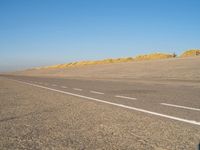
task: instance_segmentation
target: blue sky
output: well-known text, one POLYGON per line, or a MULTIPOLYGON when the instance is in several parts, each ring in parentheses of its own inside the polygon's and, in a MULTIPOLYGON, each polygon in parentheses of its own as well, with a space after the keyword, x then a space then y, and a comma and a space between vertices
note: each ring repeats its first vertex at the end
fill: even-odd
POLYGON ((200 0, 0 0, 0 71, 7 71, 54 64, 82 60, 87 60, 133 56, 140 54, 155 52, 167 52, 171 53, 176 52, 178 54, 187 49, 194 48, 200 48, 200 0))

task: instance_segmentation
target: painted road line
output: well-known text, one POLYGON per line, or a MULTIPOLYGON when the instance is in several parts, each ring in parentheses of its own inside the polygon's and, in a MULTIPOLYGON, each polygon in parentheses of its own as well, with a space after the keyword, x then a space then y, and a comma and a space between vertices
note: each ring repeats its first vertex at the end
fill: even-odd
POLYGON ((95 94, 99 94, 103 95, 104 93, 96 91, 90 91, 90 92, 95 94))
POLYGON ((136 98, 123 96, 117 95, 114 97, 127 99, 133 100, 136 100, 136 98))
POLYGON ((191 110, 200 111, 200 109, 199 108, 195 108, 184 106, 171 104, 165 103, 159 103, 162 105, 173 107, 185 109, 191 110))
POLYGON ((65 86, 60 86, 63 88, 68 88, 65 86))
POLYGON ((73 90, 80 91, 82 91, 82 89, 77 88, 73 88, 73 90))
POLYGON ((11 80, 21 83, 37 87, 49 90, 56 92, 58 92, 64 94, 73 96, 86 99, 99 102, 111 105, 120 107, 128 109, 137 111, 153 115, 170 119, 183 122, 191 124, 200 126, 200 122, 195 121, 193 120, 189 120, 177 117, 172 116, 159 113, 146 110, 138 108, 125 105, 111 102, 99 99, 86 96, 85 96, 78 94, 73 93, 59 90, 38 85, 25 82, 12 79, 11 80))

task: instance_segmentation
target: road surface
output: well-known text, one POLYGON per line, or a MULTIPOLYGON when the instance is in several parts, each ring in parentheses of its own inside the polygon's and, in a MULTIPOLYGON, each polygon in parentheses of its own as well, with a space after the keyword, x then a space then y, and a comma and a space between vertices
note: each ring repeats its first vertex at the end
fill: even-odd
POLYGON ((71 79, 57 78, 18 76, 0 76, 1 88, 1 111, 0 116, 1 132, 1 137, 0 148, 11 149, 26 147, 33 149, 52 148, 59 149, 195 149, 199 143, 200 137, 200 87, 197 85, 169 83, 171 84, 147 82, 110 81, 108 80, 103 81, 88 79, 71 79), (18 128, 22 132, 18 134, 18 128), (28 135, 22 134, 28 131, 28 135), (15 136, 14 140, 10 137, 15 136), (24 125, 28 125, 22 128, 20 128, 24 125))

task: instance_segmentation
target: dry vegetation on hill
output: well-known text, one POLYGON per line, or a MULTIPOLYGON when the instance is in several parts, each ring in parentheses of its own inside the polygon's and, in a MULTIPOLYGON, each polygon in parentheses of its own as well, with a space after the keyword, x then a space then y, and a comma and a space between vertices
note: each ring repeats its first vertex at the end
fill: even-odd
POLYGON ((160 59, 173 58, 174 57, 173 54, 168 54, 158 53, 154 53, 152 54, 142 55, 136 56, 134 60, 138 61, 147 60, 153 60, 160 59))
POLYGON ((180 57, 188 57, 200 55, 200 50, 196 49, 194 49, 186 51, 182 54, 181 55, 180 57))
POLYGON ((51 66, 44 67, 38 68, 36 69, 46 69, 61 68, 75 67, 88 65, 103 64, 113 63, 126 62, 133 61, 133 58, 129 57, 130 58, 124 58, 112 59, 108 59, 93 61, 86 61, 74 62, 70 63, 62 64, 51 66))
MULTIPOLYGON (((135 57, 120 58, 114 59, 108 59, 93 61, 85 61, 73 62, 64 64, 60 64, 51 66, 43 67, 33 68, 36 69, 60 69, 72 67, 77 67, 89 65, 104 64, 116 63, 127 62, 136 61, 153 60, 162 59, 173 58, 177 56, 174 54, 156 53, 151 53, 153 54, 139 55, 135 57)), ((179 56, 181 57, 187 57, 200 55, 200 50, 196 49, 197 50, 188 50, 184 52, 184 53, 179 56)))

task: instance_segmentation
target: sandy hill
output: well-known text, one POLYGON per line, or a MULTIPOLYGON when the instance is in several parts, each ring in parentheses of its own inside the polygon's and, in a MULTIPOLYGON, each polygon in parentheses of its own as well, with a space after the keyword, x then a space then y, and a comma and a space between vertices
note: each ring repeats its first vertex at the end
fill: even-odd
POLYGON ((32 69, 38 69, 36 70, 43 69, 59 69, 75 67, 80 67, 90 65, 108 64, 113 63, 119 63, 135 61, 153 60, 162 59, 173 58, 174 56, 172 54, 158 53, 154 53, 146 55, 141 55, 134 57, 121 58, 111 59, 107 59, 92 61, 81 61, 68 63, 55 65, 51 66, 40 67, 34 68, 32 69))
POLYGON ((79 67, 59 68, 33 69, 15 73, 19 75, 42 76, 59 77, 77 78, 110 79, 127 79, 150 80, 148 79, 155 80, 175 80, 192 81, 196 81, 200 82, 200 55, 195 57, 173 58, 157 60, 139 61, 133 61, 121 63, 98 64, 94 65, 88 65, 79 67))
MULTIPOLYGON (((40 67, 34 68, 31 70, 37 69, 35 70, 46 69, 61 69, 75 67, 80 67, 90 65, 108 64, 113 63, 120 63, 127 62, 138 61, 155 60, 161 59, 176 58, 176 54, 157 53, 156 53, 152 53, 152 54, 139 55, 135 57, 120 58, 112 59, 108 59, 92 61, 85 61, 73 62, 69 63, 61 64, 50 66, 40 67)), ((200 50, 196 49, 191 49, 193 50, 188 50, 184 52, 184 53, 177 57, 187 57, 199 56, 200 54, 200 50)))
POLYGON ((179 56, 181 57, 187 57, 196 56, 200 55, 200 50, 196 49, 191 49, 193 50, 188 50, 184 52, 184 53, 179 56))

